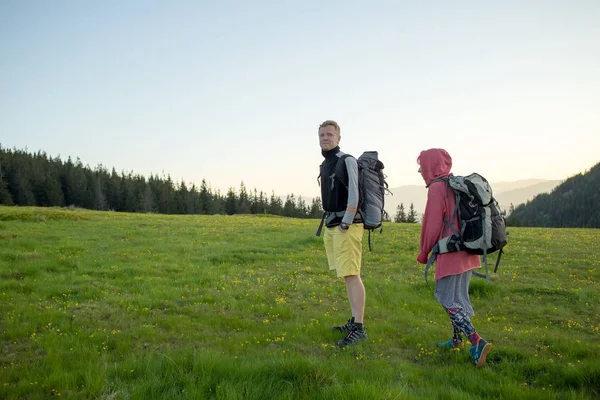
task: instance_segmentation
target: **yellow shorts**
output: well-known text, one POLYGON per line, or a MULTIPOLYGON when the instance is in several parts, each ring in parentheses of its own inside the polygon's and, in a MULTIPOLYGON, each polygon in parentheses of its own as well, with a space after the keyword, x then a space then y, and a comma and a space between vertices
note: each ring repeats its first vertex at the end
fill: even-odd
POLYGON ((348 231, 343 233, 338 230, 338 227, 326 228, 324 235, 324 242, 330 271, 336 269, 338 278, 353 275, 360 275, 362 256, 362 239, 364 231, 364 226, 360 223, 350 225, 348 231))

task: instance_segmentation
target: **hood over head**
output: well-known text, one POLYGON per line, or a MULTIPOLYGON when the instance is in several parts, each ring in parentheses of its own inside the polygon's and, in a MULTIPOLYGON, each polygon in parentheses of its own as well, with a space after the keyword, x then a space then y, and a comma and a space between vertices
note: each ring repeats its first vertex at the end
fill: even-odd
POLYGON ((426 185, 429 185, 432 180, 442 177, 449 176, 452 166, 452 159, 446 150, 437 148, 422 151, 418 157, 417 161, 421 168, 421 173, 425 181, 426 185))

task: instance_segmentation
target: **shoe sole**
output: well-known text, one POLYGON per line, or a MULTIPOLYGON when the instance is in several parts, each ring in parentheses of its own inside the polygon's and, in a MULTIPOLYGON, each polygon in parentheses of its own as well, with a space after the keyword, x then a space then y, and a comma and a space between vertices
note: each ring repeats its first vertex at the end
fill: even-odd
POLYGON ((489 352, 491 349, 491 343, 487 343, 485 347, 483 349, 479 360, 477 364, 476 363, 476 367, 482 367, 486 362, 486 357, 489 352))
POLYGON ((464 343, 462 343, 458 346, 445 346, 439 344, 439 342, 436 346, 441 349, 447 349, 451 350, 459 348, 464 348, 464 343))

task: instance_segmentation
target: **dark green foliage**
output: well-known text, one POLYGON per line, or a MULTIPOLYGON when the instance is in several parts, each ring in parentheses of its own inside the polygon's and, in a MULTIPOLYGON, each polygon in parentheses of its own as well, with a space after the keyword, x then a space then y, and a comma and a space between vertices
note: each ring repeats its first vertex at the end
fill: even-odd
POLYGON ((309 217, 314 218, 320 218, 322 215, 322 206, 320 198, 319 199, 318 197, 313 199, 309 212, 309 217))
POLYGON ((272 194, 270 198, 269 209, 269 214, 278 215, 283 215, 283 204, 281 198, 280 198, 273 193, 272 194))
MULTIPOLYGON (((3 164, 3 157, 0 157, 0 204, 9 205, 13 205, 12 196, 8 189, 8 185, 6 181, 2 172, 4 167, 5 170, 7 168, 3 164)), ((0 149, 1 152, 1 146, 0 149)))
POLYGON ((205 180, 203 178, 202 182, 199 195, 199 214, 213 214, 214 212, 211 207, 211 195, 205 180))
POLYGON ((13 205, 12 197, 10 191, 9 193, 8 187, 5 181, 0 177, 0 204, 9 205, 13 205))
POLYGON ((396 214, 393 222, 400 223, 406 222, 406 214, 403 203, 400 203, 397 207, 396 214))
POLYGON ((584 174, 578 174, 566 180, 550 193, 540 194, 526 204, 522 204, 513 209, 506 221, 509 226, 564 227, 600 228, 600 162, 584 174))
POLYGON ((237 202, 235 190, 234 188, 229 188, 226 199, 225 206, 226 213, 229 215, 232 215, 237 213, 237 202))
POLYGON ((248 193, 244 184, 242 180, 240 185, 240 189, 239 196, 237 200, 238 203, 237 208, 237 213, 242 214, 246 214, 250 213, 251 204, 250 203, 250 199, 248 193))
POLYGON ((59 207, 70 206, 103 211, 110 210, 114 211, 171 214, 266 214, 283 215, 300 218, 320 218, 322 211, 320 199, 314 199, 310 207, 299 197, 288 195, 285 207, 281 199, 273 193, 269 200, 265 192, 255 190, 249 192, 242 180, 238 195, 234 188, 230 188, 224 197, 218 190, 214 193, 203 179, 199 190, 193 183, 190 187, 183 179, 179 184, 175 184, 169 175, 165 176, 152 175, 148 178, 129 172, 118 173, 114 168, 109 172, 102 164, 93 169, 84 165, 80 159, 73 160, 69 157, 65 163, 58 157, 52 158, 41 152, 30 154, 25 151, 4 149, 0 145, 0 205, 59 207))
POLYGON ((406 217, 406 222, 409 223, 416 223, 417 221, 417 214, 415 209, 414 208, 414 204, 412 203, 411 202, 410 207, 408 213, 406 217))
POLYGON ((402 203, 397 206, 396 213, 394 218, 394 222, 399 223, 417 223, 417 213, 414 207, 414 203, 411 203, 408 213, 406 213, 403 203, 402 203))

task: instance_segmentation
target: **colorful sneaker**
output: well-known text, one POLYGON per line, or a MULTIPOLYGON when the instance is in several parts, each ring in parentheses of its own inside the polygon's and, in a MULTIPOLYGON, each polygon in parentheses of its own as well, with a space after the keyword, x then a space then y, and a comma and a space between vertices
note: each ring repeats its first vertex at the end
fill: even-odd
POLYGON ((487 353, 491 350, 491 344, 484 339, 480 339, 476 345, 472 345, 470 350, 470 354, 473 359, 476 366, 481 368, 485 364, 486 360, 487 353))
POLYGON ((458 340, 454 338, 451 338, 444 342, 438 342, 436 347, 450 349, 463 348, 464 346, 462 340, 458 340))
POLYGON ((364 340, 368 338, 367 334, 365 329, 359 330, 355 327, 342 339, 338 341, 338 346, 343 347, 350 345, 356 345, 360 340, 364 340))
POLYGON ((355 318, 353 317, 349 319, 347 323, 341 326, 333 326, 332 329, 334 331, 343 332, 341 333, 347 334, 352 331, 352 330, 355 326, 355 318))

